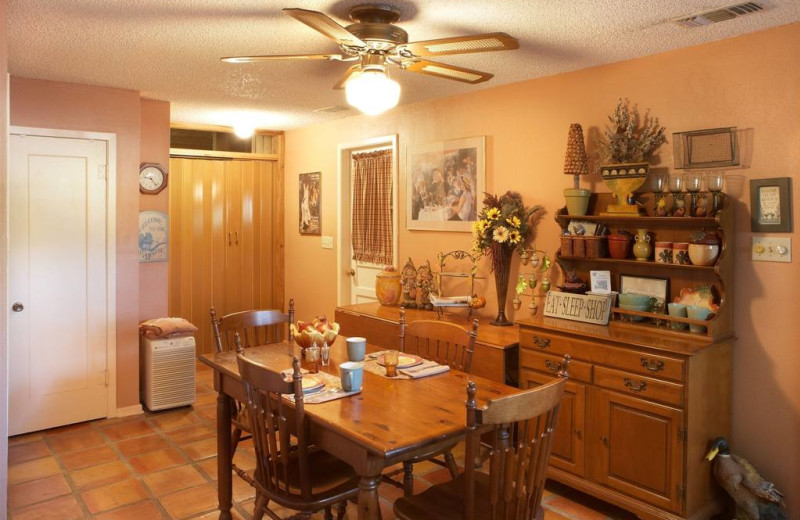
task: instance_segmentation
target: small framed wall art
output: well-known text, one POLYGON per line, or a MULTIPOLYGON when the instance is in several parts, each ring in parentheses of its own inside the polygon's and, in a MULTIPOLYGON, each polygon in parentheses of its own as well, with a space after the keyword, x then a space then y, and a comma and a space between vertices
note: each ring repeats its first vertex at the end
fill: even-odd
POLYGON ((792 224, 791 177, 786 177, 780 178, 758 179, 750 179, 751 221, 751 232, 792 232, 792 224))
POLYGON ((312 173, 304 173, 299 175, 299 231, 301 235, 321 235, 320 205, 321 193, 321 172, 314 172, 312 173))
POLYGON ((139 214, 139 263, 158 262, 166 262, 168 259, 168 235, 169 227, 167 214, 159 211, 141 211, 139 214))

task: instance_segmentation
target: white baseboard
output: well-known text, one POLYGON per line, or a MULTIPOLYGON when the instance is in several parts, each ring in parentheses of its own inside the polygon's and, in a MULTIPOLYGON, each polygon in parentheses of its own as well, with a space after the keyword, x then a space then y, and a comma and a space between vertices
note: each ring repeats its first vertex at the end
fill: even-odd
POLYGON ((143 409, 140 403, 136 405, 134 405, 121 408, 117 408, 115 417, 124 417, 136 415, 143 414, 143 409))

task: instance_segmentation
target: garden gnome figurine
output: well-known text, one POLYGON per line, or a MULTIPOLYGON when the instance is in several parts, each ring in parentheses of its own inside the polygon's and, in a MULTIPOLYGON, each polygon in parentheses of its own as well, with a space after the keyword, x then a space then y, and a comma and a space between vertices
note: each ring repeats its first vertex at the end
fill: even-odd
POLYGON ((417 271, 414 266, 413 262, 410 257, 402 270, 401 275, 401 284, 403 292, 403 307, 413 309, 417 308, 416 299, 416 290, 417 284, 416 280, 417 276, 417 271))
POLYGON ((429 260, 426 260, 426 263, 420 266, 417 270, 416 284, 420 297, 419 309, 432 310, 433 306, 430 300, 430 294, 433 289, 433 275, 429 260))

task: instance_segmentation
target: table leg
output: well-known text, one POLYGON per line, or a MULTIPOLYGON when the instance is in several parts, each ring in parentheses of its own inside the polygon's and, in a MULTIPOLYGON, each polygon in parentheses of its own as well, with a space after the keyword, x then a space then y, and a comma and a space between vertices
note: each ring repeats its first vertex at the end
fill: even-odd
POLYGON ((381 520, 382 517, 379 503, 378 488, 381 479, 380 474, 373 476, 361 476, 359 483, 358 508, 358 520, 381 520))
POLYGON ((232 494, 232 472, 231 427, 232 399, 221 391, 217 399, 217 441, 218 489, 218 507, 220 511, 219 520, 231 520, 232 494))

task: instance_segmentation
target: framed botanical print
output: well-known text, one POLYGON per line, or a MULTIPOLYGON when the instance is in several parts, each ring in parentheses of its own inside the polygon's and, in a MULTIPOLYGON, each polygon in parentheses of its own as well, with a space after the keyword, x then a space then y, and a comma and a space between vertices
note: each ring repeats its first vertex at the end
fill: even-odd
POLYGON ((299 175, 299 232, 303 235, 321 235, 320 207, 321 191, 321 172, 314 172, 312 173, 304 173, 299 175))

